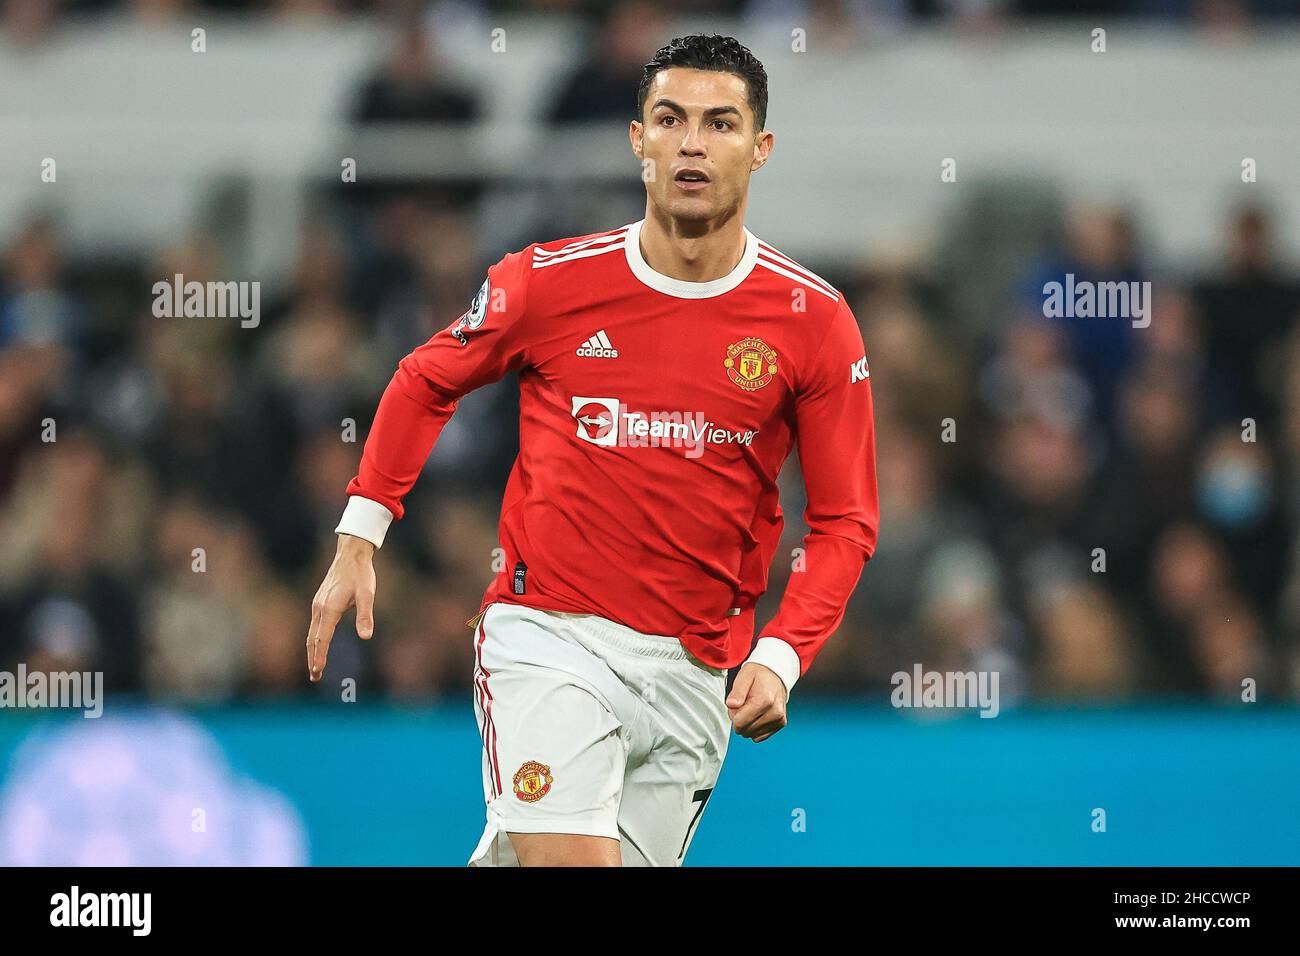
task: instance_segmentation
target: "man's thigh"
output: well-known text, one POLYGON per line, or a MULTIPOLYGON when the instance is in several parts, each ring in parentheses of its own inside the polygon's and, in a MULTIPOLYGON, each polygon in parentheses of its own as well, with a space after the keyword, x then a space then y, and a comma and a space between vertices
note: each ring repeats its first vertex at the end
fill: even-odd
MULTIPOLYGON (((507 834, 562 834, 618 840, 618 809, 627 759, 622 723, 600 689, 602 663, 583 649, 539 628, 528 614, 504 605, 492 605, 485 616, 476 646, 474 709, 483 743, 482 766, 488 822, 469 864, 478 866, 517 865, 521 855, 507 834)), ((531 841, 543 856, 552 856, 551 841, 531 841)))
POLYGON ((625 777, 618 819, 624 866, 674 866, 683 863, 718 779, 729 741, 731 728, 725 707, 725 676, 702 671, 683 681, 658 680, 654 707, 660 733, 647 759, 630 767, 625 777))

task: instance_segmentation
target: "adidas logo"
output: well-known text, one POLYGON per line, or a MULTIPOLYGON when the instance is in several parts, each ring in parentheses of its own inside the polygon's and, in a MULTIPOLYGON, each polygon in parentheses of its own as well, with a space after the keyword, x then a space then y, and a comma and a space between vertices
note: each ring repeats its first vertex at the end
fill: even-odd
POLYGON ((584 357, 615 358, 619 356, 618 350, 614 348, 603 328, 590 338, 575 350, 576 355, 584 357))

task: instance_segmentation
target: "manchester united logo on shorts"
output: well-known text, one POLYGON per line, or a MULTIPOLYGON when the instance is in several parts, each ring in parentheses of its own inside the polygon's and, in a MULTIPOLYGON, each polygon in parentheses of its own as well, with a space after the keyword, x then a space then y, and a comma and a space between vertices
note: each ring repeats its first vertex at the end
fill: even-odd
POLYGON ((761 339, 756 337, 748 337, 729 346, 724 364, 728 376, 733 383, 747 391, 754 391, 763 387, 771 381, 777 370, 777 353, 761 339))
POLYGON ((513 780, 514 792, 519 799, 526 802, 535 802, 545 796, 549 791, 553 781, 549 766, 535 761, 527 761, 519 769, 514 776, 513 780))

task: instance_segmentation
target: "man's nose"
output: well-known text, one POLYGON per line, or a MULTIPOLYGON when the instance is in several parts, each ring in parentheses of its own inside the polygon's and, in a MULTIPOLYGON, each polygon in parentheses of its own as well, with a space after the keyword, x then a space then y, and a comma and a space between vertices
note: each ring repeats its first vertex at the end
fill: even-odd
POLYGON ((703 142, 702 131, 699 127, 692 125, 688 125, 686 129, 686 133, 679 148, 681 153, 691 155, 701 155, 705 152, 703 142))

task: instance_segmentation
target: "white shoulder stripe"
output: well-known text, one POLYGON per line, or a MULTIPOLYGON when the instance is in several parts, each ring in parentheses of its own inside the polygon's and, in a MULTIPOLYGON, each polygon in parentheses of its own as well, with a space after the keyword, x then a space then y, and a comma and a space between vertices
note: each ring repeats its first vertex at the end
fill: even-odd
POLYGON ((589 239, 569 244, 557 250, 546 250, 534 247, 534 256, 538 258, 549 258, 558 256, 587 247, 611 241, 624 239, 625 229, 618 232, 589 239))
POLYGON ((759 246, 762 253, 766 253, 771 259, 802 275, 820 285, 828 292, 835 293, 836 291, 832 285, 822 278, 760 240, 759 246))
POLYGON ((755 264, 762 266, 808 287, 837 302, 839 301, 839 295, 830 291, 804 276, 788 270, 775 262, 764 258, 761 253, 755 264))
POLYGON ((534 258, 533 268, 538 269, 583 258, 600 255, 622 250, 625 243, 621 240, 614 244, 570 252, 560 257, 541 259, 534 258))

